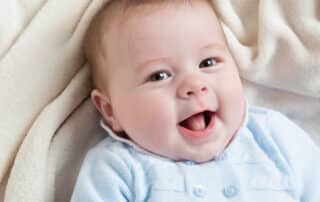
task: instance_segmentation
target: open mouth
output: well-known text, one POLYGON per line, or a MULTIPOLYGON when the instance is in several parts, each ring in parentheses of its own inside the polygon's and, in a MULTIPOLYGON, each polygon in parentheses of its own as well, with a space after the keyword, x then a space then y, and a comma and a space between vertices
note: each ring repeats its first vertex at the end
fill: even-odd
POLYGON ((179 126, 189 131, 189 132, 193 131, 197 132, 198 131, 204 131, 208 128, 213 127, 214 123, 214 119, 215 113, 211 111, 205 111, 198 113, 191 116, 187 118, 179 123, 179 126))

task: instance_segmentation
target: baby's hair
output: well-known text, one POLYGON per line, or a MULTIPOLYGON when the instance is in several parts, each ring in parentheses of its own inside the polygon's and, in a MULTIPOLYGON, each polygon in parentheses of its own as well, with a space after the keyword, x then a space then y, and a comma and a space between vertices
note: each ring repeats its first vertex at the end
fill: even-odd
MULTIPOLYGON (((145 5, 157 8, 161 5, 164 6, 168 6, 176 4, 187 3, 191 5, 195 0, 110 0, 101 8, 93 18, 87 30, 84 40, 84 49, 85 55, 90 65, 90 69, 93 83, 93 87, 102 90, 101 88, 105 82, 102 75, 106 74, 103 71, 103 67, 105 68, 108 55, 105 46, 106 45, 105 40, 107 33, 108 28, 113 21, 117 16, 118 18, 126 19, 124 15, 129 13, 127 12, 133 8, 138 9, 139 13, 143 11, 145 5)), ((198 1, 203 1, 207 2, 211 5, 210 0, 196 0, 198 1)))

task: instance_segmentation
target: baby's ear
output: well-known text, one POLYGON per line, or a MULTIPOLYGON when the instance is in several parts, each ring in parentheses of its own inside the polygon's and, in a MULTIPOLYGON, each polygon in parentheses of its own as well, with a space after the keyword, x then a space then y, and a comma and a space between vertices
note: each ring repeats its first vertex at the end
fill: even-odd
POLYGON ((112 129, 116 132, 121 132, 123 131, 118 121, 114 115, 111 103, 110 104, 110 99, 105 95, 103 93, 96 89, 94 89, 91 93, 91 99, 96 108, 100 113, 108 124, 108 125, 112 127, 112 129))

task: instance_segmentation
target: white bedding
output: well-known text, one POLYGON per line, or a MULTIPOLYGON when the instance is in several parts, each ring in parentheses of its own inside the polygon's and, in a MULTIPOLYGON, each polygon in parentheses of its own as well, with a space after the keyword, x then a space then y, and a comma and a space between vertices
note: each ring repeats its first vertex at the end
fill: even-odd
MULTIPOLYGON (((0 201, 11 202, 21 201, 32 202, 68 201, 82 159, 87 150, 105 135, 98 125, 98 115, 89 101, 90 82, 81 47, 81 41, 88 22, 104 1, 100 0, 70 0, 66 1, 52 0, 11 0, 0 2, 0 201)), ((232 51, 239 65, 249 102, 280 110, 309 132, 313 139, 320 145, 320 6, 319 0, 213 0, 227 36, 232 51)))

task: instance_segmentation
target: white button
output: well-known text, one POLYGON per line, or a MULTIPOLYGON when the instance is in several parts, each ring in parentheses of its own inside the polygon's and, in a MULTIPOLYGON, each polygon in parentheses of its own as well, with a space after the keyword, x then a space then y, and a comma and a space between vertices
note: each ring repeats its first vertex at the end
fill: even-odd
POLYGON ((203 197, 207 195, 207 190, 204 186, 200 185, 195 186, 193 188, 193 192, 195 196, 199 197, 203 197))
POLYGON ((229 198, 236 197, 234 196, 238 195, 238 188, 232 185, 231 185, 227 187, 226 186, 223 190, 223 193, 225 197, 229 198))

